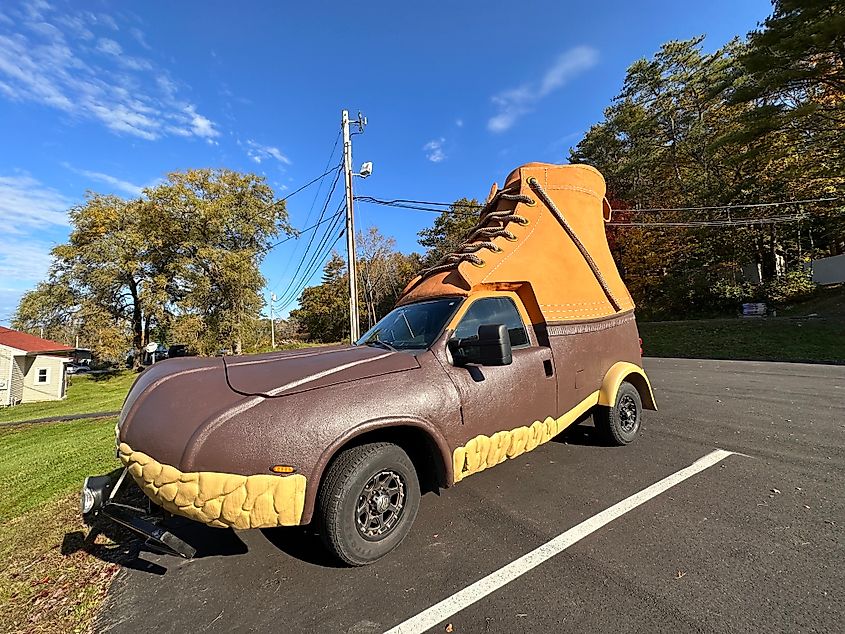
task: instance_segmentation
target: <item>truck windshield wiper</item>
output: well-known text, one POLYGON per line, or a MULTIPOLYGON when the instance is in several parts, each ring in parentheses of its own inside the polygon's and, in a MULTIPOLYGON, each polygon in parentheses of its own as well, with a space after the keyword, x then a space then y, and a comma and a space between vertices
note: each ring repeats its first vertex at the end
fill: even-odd
POLYGON ((364 345, 371 346, 379 346, 391 351, 398 351, 398 349, 392 345, 384 341, 377 339, 372 339, 365 342, 364 341, 364 345))

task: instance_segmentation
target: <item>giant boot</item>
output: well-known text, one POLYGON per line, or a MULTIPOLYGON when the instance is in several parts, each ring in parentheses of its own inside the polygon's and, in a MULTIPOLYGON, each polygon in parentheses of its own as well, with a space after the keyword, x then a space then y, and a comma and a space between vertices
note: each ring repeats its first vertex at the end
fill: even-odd
POLYGON ((563 165, 528 163, 510 172, 501 191, 494 186, 476 225, 460 247, 411 282, 406 288, 398 303, 403 304, 444 295, 467 295, 482 288, 520 290, 533 322, 548 325, 565 322, 598 320, 632 311, 634 304, 618 272, 608 247, 604 224, 610 217, 610 208, 605 199, 606 187, 604 179, 595 168, 585 165, 563 165))

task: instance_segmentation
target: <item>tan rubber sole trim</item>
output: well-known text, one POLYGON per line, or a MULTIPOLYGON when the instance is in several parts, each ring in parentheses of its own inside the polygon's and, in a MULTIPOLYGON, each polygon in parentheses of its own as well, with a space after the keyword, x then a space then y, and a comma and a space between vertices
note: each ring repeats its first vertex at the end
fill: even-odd
POLYGON ((530 451, 562 432, 582 415, 599 402, 600 391, 596 391, 559 418, 548 417, 543 421, 536 421, 530 426, 523 426, 507 431, 500 431, 491 436, 481 435, 474 437, 464 446, 456 448, 453 455, 454 483, 458 482, 470 475, 474 474, 530 451))
POLYGON ((120 443, 118 450, 119 457, 143 492, 154 502, 169 512, 212 526, 241 529, 299 525, 301 520, 305 501, 306 478, 299 474, 284 476, 261 474, 247 476, 215 472, 183 472, 172 466, 160 463, 143 452, 135 451, 125 443, 120 443))

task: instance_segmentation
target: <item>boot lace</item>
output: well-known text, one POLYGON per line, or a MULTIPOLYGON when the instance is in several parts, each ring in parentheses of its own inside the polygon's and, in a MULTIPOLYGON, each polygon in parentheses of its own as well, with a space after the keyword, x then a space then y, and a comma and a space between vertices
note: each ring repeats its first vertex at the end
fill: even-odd
MULTIPOLYGON (((533 205, 536 201, 525 195, 510 193, 519 187, 499 190, 481 210, 479 222, 470 232, 460 247, 440 260, 437 264, 421 272, 422 278, 454 268, 461 262, 468 261, 476 266, 483 266, 485 261, 476 254, 483 248, 495 252, 502 251, 491 240, 496 237, 504 237, 509 240, 516 240, 514 234, 506 229, 507 223, 514 222, 522 225, 529 224, 527 219, 509 210, 495 210, 497 203, 501 200, 515 201, 533 205)), ((612 307, 618 313, 621 308, 620 303, 611 290, 600 269, 565 217, 545 191, 536 178, 532 177, 527 180, 529 186, 561 226, 581 254, 612 307)))
POLYGON ((526 195, 510 193, 516 188, 499 189, 481 210, 479 221, 470 231, 459 247, 439 260, 435 265, 420 272, 423 278, 453 268, 462 262, 466 261, 476 266, 484 266, 484 260, 476 253, 484 249, 494 252, 502 251, 491 241, 495 238, 502 237, 512 241, 516 239, 515 235, 506 228, 511 221, 521 225, 527 225, 529 220, 511 210, 496 210, 499 200, 514 201, 533 205, 536 201, 526 195))

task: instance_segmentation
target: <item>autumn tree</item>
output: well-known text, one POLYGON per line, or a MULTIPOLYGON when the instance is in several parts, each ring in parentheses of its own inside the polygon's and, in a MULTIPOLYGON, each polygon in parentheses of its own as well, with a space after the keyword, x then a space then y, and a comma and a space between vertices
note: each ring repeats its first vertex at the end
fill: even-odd
POLYGON ((69 210, 72 231, 66 243, 53 248, 53 261, 48 280, 23 297, 12 323, 29 330, 42 323, 55 330, 82 333, 82 340, 99 352, 113 356, 130 347, 138 353, 154 336, 165 339, 173 333, 202 352, 214 352, 225 342, 239 352, 246 328, 253 326, 263 304, 259 292, 265 282, 258 268, 273 238, 281 231, 289 231, 284 203, 274 200, 272 189, 258 176, 225 170, 204 169, 172 174, 161 184, 145 190, 142 198, 131 200, 89 193, 84 203, 69 210))
MULTIPOLYGON (((832 227, 837 210, 833 205, 780 210, 809 215, 803 226, 766 223, 710 227, 682 225, 707 221, 728 221, 775 213, 705 208, 749 203, 816 198, 836 188, 842 172, 835 170, 826 174, 810 163, 826 164, 824 146, 785 126, 759 124, 767 107, 760 99, 746 98, 755 80, 748 66, 758 35, 752 35, 748 44, 737 39, 710 53, 704 51, 704 37, 666 43, 649 59, 638 60, 630 66, 618 96, 605 111, 603 120, 592 126, 571 154, 569 160, 598 166, 608 181, 608 195, 629 221, 677 223, 681 226, 609 228, 612 249, 643 315, 681 316, 735 307, 740 297, 751 300, 755 291, 743 282, 742 266, 756 263, 769 284, 783 270, 779 265, 784 259, 795 267, 812 239, 817 250, 832 227), (646 208, 681 208, 675 212, 637 213, 646 208)), ((804 63, 814 55, 809 50, 804 63)))
POLYGON ((417 254, 402 254, 396 250, 394 238, 383 236, 376 227, 371 227, 365 232, 359 232, 356 242, 357 248, 359 283, 359 304, 362 308, 361 313, 361 331, 367 330, 391 310, 406 285, 418 272, 421 267, 421 257, 417 254))
POLYGON ((282 231, 291 233, 284 202, 274 200, 273 191, 261 177, 224 170, 203 169, 171 174, 165 182, 147 191, 152 218, 170 231, 174 247, 170 253, 172 293, 178 299, 179 313, 201 315, 207 347, 224 340, 237 355, 241 352, 245 329, 252 327, 264 303, 260 293, 265 281, 258 268, 273 239, 282 231))
POLYGON ((452 203, 448 209, 436 216, 432 226, 423 230, 418 233, 418 243, 427 250, 422 258, 422 267, 432 266, 443 257, 458 247, 470 230, 477 223, 479 214, 479 202, 475 199, 461 198, 452 203))

